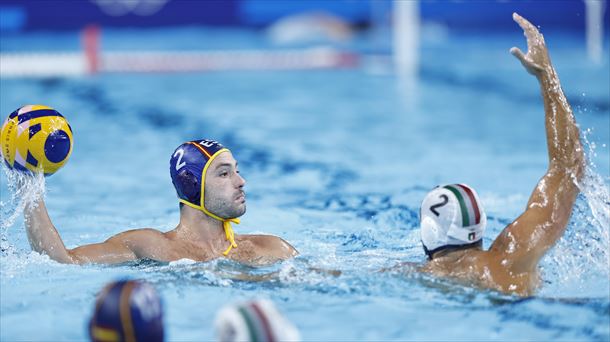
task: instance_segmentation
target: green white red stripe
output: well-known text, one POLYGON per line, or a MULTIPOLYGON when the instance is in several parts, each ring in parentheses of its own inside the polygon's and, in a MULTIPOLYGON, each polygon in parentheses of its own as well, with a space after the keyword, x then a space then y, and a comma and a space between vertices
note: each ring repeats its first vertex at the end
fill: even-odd
POLYGON ((248 328, 248 334, 251 342, 275 342, 270 323, 262 309, 254 302, 253 302, 246 305, 239 307, 238 311, 245 321, 248 328))
POLYGON ((462 215, 462 226, 465 227, 472 225, 479 224, 481 219, 481 213, 476 198, 472 189, 465 185, 461 184, 452 184, 452 185, 443 186, 453 193, 457 199, 459 203, 462 215))

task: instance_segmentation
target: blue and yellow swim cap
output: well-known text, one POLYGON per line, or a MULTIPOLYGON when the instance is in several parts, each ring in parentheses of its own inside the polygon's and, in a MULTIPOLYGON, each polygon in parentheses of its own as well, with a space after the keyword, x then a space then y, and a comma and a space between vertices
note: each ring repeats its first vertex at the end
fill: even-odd
POLYGON ((227 239, 230 243, 229 248, 222 254, 227 255, 231 249, 238 246, 234 240, 234 234, 231 226, 231 222, 238 224, 240 219, 234 218, 222 218, 211 212, 205 208, 205 178, 207 169, 219 154, 230 151, 217 141, 207 139, 188 141, 180 145, 174 152, 170 160, 170 174, 176 191, 181 203, 191 207, 202 211, 209 216, 223 222, 223 225, 227 239))
POLYGON ((96 301, 94 312, 89 324, 89 334, 92 341, 146 341, 159 342, 164 340, 163 314, 162 303, 153 287, 146 282, 130 280, 122 280, 108 284, 100 293, 96 301))

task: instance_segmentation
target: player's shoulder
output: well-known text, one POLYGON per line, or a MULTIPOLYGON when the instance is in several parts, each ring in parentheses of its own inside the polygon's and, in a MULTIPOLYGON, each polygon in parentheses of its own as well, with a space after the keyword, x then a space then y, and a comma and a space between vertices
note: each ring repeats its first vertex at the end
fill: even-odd
POLYGON ((286 254, 286 256, 293 256, 298 254, 295 248, 286 241, 278 236, 271 235, 255 234, 250 235, 239 235, 236 240, 239 245, 240 241, 243 243, 250 244, 256 248, 262 250, 282 252, 281 254, 286 254))
POLYGON ((127 240, 131 242, 157 242, 161 241, 168 240, 166 234, 158 230, 150 228, 142 228, 140 229, 136 229, 128 230, 124 232, 118 234, 110 238, 109 240, 127 240))
POLYGON ((237 242, 241 241, 244 242, 249 242, 258 247, 267 247, 282 246, 283 244, 287 244, 287 242, 281 238, 273 235, 255 234, 241 234, 237 236, 237 242))

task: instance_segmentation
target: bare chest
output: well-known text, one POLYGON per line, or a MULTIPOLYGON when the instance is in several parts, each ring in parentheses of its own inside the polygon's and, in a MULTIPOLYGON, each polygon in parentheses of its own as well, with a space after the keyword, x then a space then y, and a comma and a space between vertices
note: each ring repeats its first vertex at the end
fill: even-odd
POLYGON ((165 243, 162 253, 159 253, 157 260, 169 262, 184 259, 188 259, 201 262, 208 261, 214 259, 214 255, 206 246, 198 245, 188 241, 174 240, 170 240, 165 243))
POLYGON ((237 242, 238 246, 237 248, 233 248, 230 253, 226 257, 229 259, 236 261, 240 263, 254 266, 258 266, 267 265, 278 261, 278 258, 273 257, 269 255, 268 251, 263 248, 257 244, 251 241, 245 239, 237 242))
MULTIPOLYGON (((238 247, 232 248, 226 257, 223 253, 225 246, 222 246, 222 250, 213 250, 208 246, 204 244, 198 244, 184 240, 173 240, 169 239, 166 243, 165 247, 156 259, 162 261, 174 261, 182 259, 188 259, 200 262, 208 261, 220 258, 226 258, 241 263, 256 266, 269 264, 277 261, 277 258, 271 258, 262 247, 255 243, 246 239, 236 240, 238 247)), ((227 241, 226 247, 229 246, 227 241)))

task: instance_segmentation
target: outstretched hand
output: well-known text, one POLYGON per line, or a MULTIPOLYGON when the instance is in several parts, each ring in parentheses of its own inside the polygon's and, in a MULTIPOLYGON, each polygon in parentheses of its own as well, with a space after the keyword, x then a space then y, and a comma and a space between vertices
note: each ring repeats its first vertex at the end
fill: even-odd
POLYGON ((537 76, 541 76, 547 68, 551 65, 543 35, 539 32, 537 28, 524 18, 516 13, 513 13, 513 20, 521 26, 527 39, 527 54, 524 54, 518 47, 512 47, 510 50, 511 54, 518 58, 529 73, 537 76))

